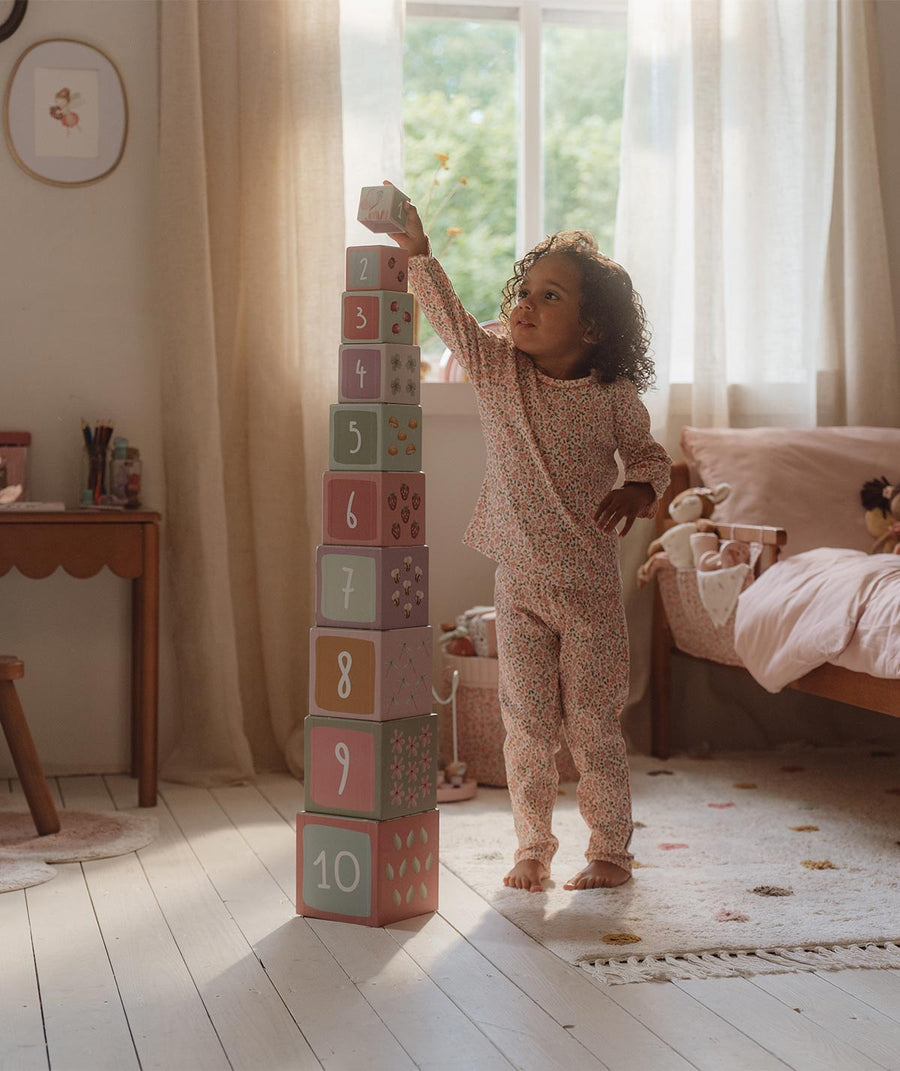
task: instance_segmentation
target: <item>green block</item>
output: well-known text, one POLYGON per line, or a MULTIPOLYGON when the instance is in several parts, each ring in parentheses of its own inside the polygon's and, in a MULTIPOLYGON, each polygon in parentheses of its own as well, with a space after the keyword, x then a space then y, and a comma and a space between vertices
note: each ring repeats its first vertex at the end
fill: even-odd
POLYGON ((338 403, 330 406, 330 470, 420 471, 422 467, 422 406, 381 403, 338 403))

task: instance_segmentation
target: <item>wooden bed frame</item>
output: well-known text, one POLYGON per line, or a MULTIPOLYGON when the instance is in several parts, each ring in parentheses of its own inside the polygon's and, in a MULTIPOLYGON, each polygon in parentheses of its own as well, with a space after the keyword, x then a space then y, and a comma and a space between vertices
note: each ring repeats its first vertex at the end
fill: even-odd
MULTIPOLYGON (((879 678, 826 663, 792 683, 787 687, 900 718, 900 680, 879 678)), ((675 645, 657 584, 654 598, 651 663, 651 753, 664 760, 671 755, 672 706, 671 701, 671 659, 673 653, 702 662, 711 661, 683 653, 675 645)), ((772 527, 719 524, 715 526, 720 538, 763 543, 763 551, 756 572, 762 572, 777 560, 779 549, 787 540, 786 530, 772 527)), ((683 461, 673 464, 671 484, 661 500, 657 517, 657 535, 674 523, 668 516, 668 506, 674 496, 692 485, 689 468, 683 461)), ((743 667, 731 666, 734 671, 750 675, 743 667)))

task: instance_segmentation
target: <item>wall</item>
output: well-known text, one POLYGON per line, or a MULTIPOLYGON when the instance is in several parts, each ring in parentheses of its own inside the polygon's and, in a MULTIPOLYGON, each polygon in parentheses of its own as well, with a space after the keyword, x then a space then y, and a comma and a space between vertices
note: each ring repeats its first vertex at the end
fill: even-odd
MULTIPOLYGON (((30 498, 75 500, 82 419, 112 418, 120 431, 140 446, 145 460, 145 502, 159 507, 164 499, 159 422, 159 362, 155 344, 151 276, 155 196, 157 104, 157 0, 32 0, 20 31, 0 45, 0 79, 4 86, 18 57, 31 43, 50 37, 72 37, 99 47, 116 63, 125 84, 130 112, 128 141, 122 162, 111 176, 89 187, 65 189, 39 183, 20 170, 4 147, 0 147, 0 428, 30 430, 34 437, 30 470, 30 498)), ((19 688, 46 769, 53 773, 121 770, 127 768, 129 689, 129 585, 106 572, 87 582, 59 574, 41 581, 27 580, 14 572, 0 579, 0 650, 25 657, 27 676, 19 688)), ((429 482, 428 537, 432 555, 432 623, 436 628, 466 607, 492 599, 492 565, 459 542, 477 495, 485 456, 469 389, 426 387, 424 462, 429 482)), ((892 60, 900 41, 900 3, 877 0, 878 41, 884 72, 883 175, 896 308, 900 319, 900 131, 889 105, 900 99, 900 71, 892 60)), ((166 603, 164 582, 161 664, 161 753, 165 756, 177 730, 178 714, 168 671, 172 656, 165 624, 166 603)), ((716 746, 759 743, 753 714, 745 715, 747 732, 716 718, 713 735, 694 709, 685 744, 711 739, 716 746)), ((0 741, 0 777, 12 772, 5 745, 0 741)), ((819 716, 814 711, 799 724, 801 732, 819 716)), ((692 710, 699 705, 678 681, 692 710)), ((637 725, 636 740, 643 747, 647 737, 637 725)), ((841 710, 835 717, 845 726, 847 714, 841 710)), ((888 719, 869 723, 877 732, 888 719)))
MULTIPOLYGON (((159 381, 151 292, 151 258, 154 222, 157 106, 157 6, 155 1, 31 0, 20 30, 0 45, 0 82, 5 86, 19 56, 33 43, 49 38, 74 38, 101 49, 119 69, 128 100, 129 126, 124 156, 113 174, 90 186, 63 188, 39 182, 17 167, 4 142, 0 147, 0 333, 0 429, 32 431, 28 497, 75 504, 80 470, 81 420, 110 419, 142 452, 146 477, 144 502, 157 507, 163 499, 159 433, 159 381)), ((40 753, 50 772, 120 771, 127 766, 129 748, 130 585, 106 571, 91 580, 76 580, 61 572, 42 580, 28 580, 14 571, 0 579, 0 650, 25 658, 27 676, 18 688, 40 753)), ((165 671, 170 659, 163 628, 161 713, 163 749, 170 745, 174 706, 165 671)), ((0 741, 0 776, 11 771, 8 753, 0 741)))

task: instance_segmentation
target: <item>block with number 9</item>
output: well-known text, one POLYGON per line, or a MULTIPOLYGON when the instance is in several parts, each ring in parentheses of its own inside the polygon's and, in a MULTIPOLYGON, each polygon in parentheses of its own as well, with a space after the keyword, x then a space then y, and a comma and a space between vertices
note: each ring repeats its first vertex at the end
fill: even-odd
POLYGON ((420 473, 330 471, 323 474, 323 542, 327 544, 398 546, 425 545, 425 474, 420 473))
POLYGON ((344 292, 343 297, 342 339, 343 343, 392 342, 403 345, 413 345, 413 299, 412 294, 386 290, 344 292))
POLYGON ((437 714, 426 715, 387 722, 370 722, 310 715, 305 720, 305 809, 309 811, 383 820, 434 808, 436 803, 437 745, 437 714))
POLYGON ((344 345, 340 347, 339 364, 339 402, 363 401, 418 404, 420 397, 420 349, 416 346, 397 345, 392 344, 344 345))
POLYGON ((433 642, 431 626, 381 630, 314 627, 310 630, 309 713, 377 721, 388 721, 429 713, 432 708, 432 674, 433 642))
POLYGON ((330 455, 329 466, 331 470, 369 470, 414 472, 422 469, 422 408, 417 405, 401 405, 358 402, 333 404, 330 408, 330 455))
POLYGON ((400 547, 358 547, 318 546, 316 556, 316 624, 322 626, 349 626, 382 630, 420 627, 428 624, 428 546, 400 547))
POLYGON ((438 883, 439 811, 432 810, 381 822, 370 820, 303 812, 297 815, 297 913, 303 916, 380 926, 438 910, 438 883))
POLYGON ((391 290, 401 292, 407 292, 408 276, 408 252, 398 246, 370 245, 348 247, 346 251, 346 287, 347 291, 366 290, 391 290))

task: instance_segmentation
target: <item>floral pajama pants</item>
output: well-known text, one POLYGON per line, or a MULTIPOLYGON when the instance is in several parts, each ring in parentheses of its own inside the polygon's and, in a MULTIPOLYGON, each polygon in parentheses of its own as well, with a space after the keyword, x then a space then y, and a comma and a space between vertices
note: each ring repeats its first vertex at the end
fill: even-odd
POLYGON ((554 757, 563 731, 580 777, 577 792, 580 811, 591 832, 585 859, 607 861, 630 871, 633 857, 627 850, 633 831, 628 763, 619 719, 628 694, 629 659, 627 631, 619 581, 566 590, 541 582, 511 566, 498 567, 495 584, 499 670, 499 698, 506 735, 504 753, 515 828, 519 844, 515 859, 534 858, 548 868, 559 844, 550 827, 559 779, 554 757))

